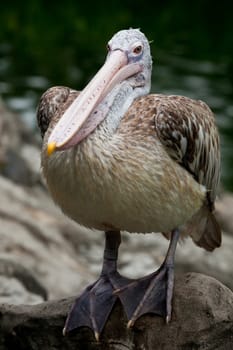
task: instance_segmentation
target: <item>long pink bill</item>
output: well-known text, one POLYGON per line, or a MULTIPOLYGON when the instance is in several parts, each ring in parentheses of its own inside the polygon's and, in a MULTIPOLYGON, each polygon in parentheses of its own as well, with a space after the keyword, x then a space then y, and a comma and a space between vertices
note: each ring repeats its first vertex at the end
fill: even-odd
POLYGON ((119 50, 116 50, 111 52, 103 66, 89 83, 79 95, 67 109, 54 128, 48 140, 47 151, 49 155, 54 151, 65 149, 67 145, 71 143, 72 139, 82 127, 93 110, 103 99, 114 86, 129 77, 142 70, 140 64, 128 64, 127 57, 123 51, 119 50))

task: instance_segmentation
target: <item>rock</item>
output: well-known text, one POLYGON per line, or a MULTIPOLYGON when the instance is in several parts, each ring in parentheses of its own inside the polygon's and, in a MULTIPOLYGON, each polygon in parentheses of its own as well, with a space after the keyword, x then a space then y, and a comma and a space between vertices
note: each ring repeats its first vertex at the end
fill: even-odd
POLYGON ((180 276, 176 279, 174 296, 173 317, 169 325, 166 325, 163 319, 155 315, 144 315, 136 323, 134 328, 130 330, 126 328, 127 321, 120 303, 116 304, 98 344, 95 340, 93 334, 88 328, 81 328, 70 333, 66 337, 62 336, 62 330, 67 312, 73 302, 73 298, 39 304, 31 306, 17 305, 0 305, 1 320, 0 327, 0 350, 15 349, 21 350, 25 349, 36 350, 44 349, 91 350, 164 350, 198 349, 202 350, 231 350, 233 343, 233 293, 214 278, 192 273, 180 276))
POLYGON ((21 139, 20 135, 21 125, 20 121, 17 116, 8 110, 2 100, 1 98, 0 101, 0 132, 1 136, 0 141, 0 160, 1 168, 6 161, 6 154, 7 150, 12 149, 17 149, 17 147, 19 147, 21 143, 21 139), (18 121, 19 123, 16 122, 18 121))
MULTIPOLYGON (((0 192, 1 196, 0 207, 0 237, 1 241, 0 250, 0 257, 16 263, 28 269, 31 273, 47 291, 49 299, 59 298, 79 293, 87 284, 96 279, 101 269, 104 241, 103 233, 89 230, 79 226, 64 216, 55 206, 42 186, 25 187, 0 176, 0 192)), ((213 253, 209 253, 200 248, 195 246, 190 239, 178 246, 176 256, 176 272, 183 272, 192 271, 205 273, 211 275, 233 289, 232 267, 233 263, 233 238, 229 235, 224 233, 222 248, 216 249, 213 253)), ((159 234, 152 234, 148 235, 123 233, 119 257, 119 267, 122 274, 133 278, 141 277, 155 270, 162 263, 169 243, 159 234)))
POLYGON ((33 134, 16 114, 8 110, 2 100, 0 98, 0 136, 1 134, 0 143, 0 168, 1 174, 15 182, 28 186, 31 186, 41 181, 41 179, 38 171, 40 162, 40 153, 38 145, 39 145, 37 137, 33 134))
POLYGON ((11 304, 37 304, 43 301, 43 298, 36 294, 34 294, 28 291, 25 287, 19 280, 18 278, 12 277, 0 276, 0 303, 2 304, 6 303, 11 304))
POLYGON ((0 259, 0 303, 26 304, 34 304, 39 303, 47 299, 47 292, 31 273, 31 272, 21 265, 10 260, 4 259, 0 259))
MULTIPOLYGON (((182 272, 187 272, 192 271, 210 275, 219 280, 233 290, 233 273, 232 269, 233 263, 233 238, 228 234, 223 233, 223 239, 222 246, 213 252, 208 252, 203 249, 196 246, 191 239, 187 239, 183 242, 179 243, 177 249, 176 254, 175 269, 177 273, 182 272)), ((133 235, 125 234, 120 251, 119 263, 120 271, 125 275, 132 278, 136 278, 152 272, 161 265, 166 254, 168 246, 168 241, 159 234, 153 234, 147 235, 139 234, 140 235, 131 234, 133 235)))
POLYGON ((233 219, 232 221, 233 215, 233 197, 231 193, 222 193, 219 199, 216 203, 216 216, 223 230, 227 233, 231 235, 231 238, 233 235, 233 219))
MULTIPOLYGON (((28 269, 31 273, 48 292, 48 298, 56 298, 70 295, 86 285, 90 279, 96 276, 89 269, 89 265, 85 266, 85 260, 81 251, 86 249, 86 242, 90 245, 91 240, 89 231, 84 229, 82 230, 72 222, 65 218, 53 204, 45 192, 39 187, 26 187, 20 186, 0 176, 0 191, 1 195, 0 206, 0 238, 1 242, 0 249, 0 258, 18 264, 28 269), (80 240, 75 243, 74 237, 80 240)), ((95 237, 93 237, 93 245, 95 241, 95 237)))
MULTIPOLYGON (((218 293, 224 293, 219 303, 225 307, 225 296, 231 292, 212 279, 192 275, 190 282, 186 274, 185 280, 177 278, 173 320, 177 320, 177 314, 182 322, 164 327, 162 319, 148 316, 138 321, 135 329, 130 332, 125 329, 126 320, 118 304, 103 336, 103 341, 100 346, 95 343, 89 331, 83 330, 66 338, 61 337, 61 330, 71 299, 57 301, 30 306, 23 306, 24 303, 29 304, 39 303, 47 298, 51 300, 78 294, 85 286, 96 279, 101 269, 104 241, 103 233, 84 229, 64 216, 58 208, 54 205, 45 188, 40 173, 40 147, 36 135, 32 135, 20 121, 17 116, 8 111, 0 101, 0 239, 0 303, 10 303, 0 307, 0 316, 3 321, 0 333, 0 349, 11 348, 23 349, 60 348, 72 349, 76 340, 80 349, 131 349, 135 345, 134 349, 150 349, 152 342, 157 342, 161 349, 169 349, 168 340, 177 344, 177 349, 205 349, 205 339, 208 344, 214 344, 211 349, 221 349, 219 337, 224 345, 228 346, 227 340, 233 335, 227 328, 232 322, 231 315, 228 322, 222 321, 220 311, 215 304, 218 293), (147 327, 152 321, 154 334, 148 333, 147 327), (210 307, 207 321, 204 311, 197 311, 210 307), (204 323, 208 321, 212 321, 212 326, 204 323), (199 333, 199 343, 195 336, 199 333), (209 340, 208 331, 213 339, 209 340), (124 323, 119 325, 119 318, 124 323), (199 321, 200 333, 197 328, 199 321), (225 333, 226 343, 223 341, 225 333), (212 290, 216 291, 215 297, 212 290), (189 316, 194 314, 194 318, 189 316)), ((223 193, 216 205, 216 214, 224 230, 222 247, 210 253, 196 246, 188 239, 183 243, 179 244, 176 255, 176 275, 189 271, 201 272, 215 277, 233 290, 233 275, 232 271, 233 261, 233 228, 232 224, 233 204, 233 195, 223 193)), ((141 277, 155 270, 162 263, 169 243, 159 234, 142 235, 123 233, 119 257, 119 268, 121 273, 129 277, 141 277)), ((232 312, 232 304, 229 304, 229 312, 232 312)), ((225 318, 224 310, 222 317, 225 318)))

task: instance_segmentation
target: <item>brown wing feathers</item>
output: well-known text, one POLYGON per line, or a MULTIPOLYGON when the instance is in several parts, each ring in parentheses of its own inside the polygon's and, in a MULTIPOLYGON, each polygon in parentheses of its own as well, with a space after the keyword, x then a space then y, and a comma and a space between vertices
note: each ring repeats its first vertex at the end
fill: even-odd
POLYGON ((203 207, 190 221, 187 225, 187 230, 197 245, 201 246, 210 251, 221 245, 221 230, 213 214, 214 206, 220 173, 220 155, 219 138, 213 114, 207 105, 201 101, 197 101, 181 96, 167 96, 161 95, 161 101, 156 107, 155 126, 158 137, 170 156, 188 171, 194 177, 197 182, 204 185, 207 189, 207 200, 203 207))
POLYGON ((161 142, 165 147, 170 156, 188 171, 192 174, 195 179, 201 184, 205 185, 208 191, 210 204, 214 202, 219 181, 220 165, 219 138, 215 123, 213 114, 206 104, 201 101, 195 101, 186 97, 170 96, 170 98, 161 103, 157 108, 157 113, 155 119, 155 123, 157 134, 161 142))

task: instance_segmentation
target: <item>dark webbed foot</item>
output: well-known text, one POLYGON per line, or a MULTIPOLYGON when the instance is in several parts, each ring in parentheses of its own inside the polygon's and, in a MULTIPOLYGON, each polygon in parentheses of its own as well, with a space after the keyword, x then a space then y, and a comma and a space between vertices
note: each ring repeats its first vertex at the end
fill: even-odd
POLYGON ((93 330, 96 340, 99 341, 99 336, 103 329, 114 305, 118 297, 122 304, 129 320, 128 327, 132 327, 137 319, 144 314, 149 313, 153 313, 166 318, 166 322, 170 322, 172 309, 172 300, 174 281, 174 257, 179 234, 179 230, 173 230, 172 236, 167 255, 161 267, 155 272, 143 278, 136 280, 132 280, 122 277, 117 271, 117 260, 118 250, 120 243, 120 232, 106 232, 106 245, 105 245, 103 266, 101 274, 98 280, 86 288, 84 292, 77 298, 67 318, 64 330, 64 334, 76 328, 86 326, 93 330))
POLYGON ((115 303, 117 298, 117 296, 113 294, 114 289, 110 279, 106 276, 101 276, 95 283, 87 287, 83 293, 76 300, 67 318, 63 333, 65 333, 77 328, 85 326, 91 328, 93 331, 97 340, 99 339, 99 335, 102 331, 104 326, 115 303))
POLYGON ((155 272, 145 277, 134 281, 114 292, 119 296, 129 321, 127 327, 132 327, 137 319, 144 314, 153 313, 161 316, 165 318, 167 323, 170 321, 172 309, 172 301, 174 281, 174 257, 177 243, 179 236, 179 231, 175 229, 172 233, 172 237, 166 258, 160 268, 155 272))
POLYGON ((113 291, 131 282, 132 281, 123 277, 117 272, 117 255, 120 242, 120 232, 106 232, 106 243, 104 253, 104 258, 102 271, 98 280, 86 288, 82 294, 77 298, 67 318, 63 332, 64 334, 76 328, 86 326, 93 330, 96 340, 99 341, 99 336, 105 325, 111 311, 118 297, 113 291))

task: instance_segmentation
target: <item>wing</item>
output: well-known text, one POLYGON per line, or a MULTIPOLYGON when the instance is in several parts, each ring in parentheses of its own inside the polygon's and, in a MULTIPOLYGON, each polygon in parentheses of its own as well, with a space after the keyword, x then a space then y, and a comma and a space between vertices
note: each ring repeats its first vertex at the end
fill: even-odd
POLYGON ((220 145, 218 132, 215 123, 214 115, 207 105, 203 102, 180 96, 163 96, 157 106, 157 111, 155 117, 155 126, 158 137, 170 156, 188 171, 192 174, 195 179, 201 184, 205 185, 207 189, 207 196, 211 212, 213 208, 220 175, 220 145))
POLYGON ((78 96, 79 92, 70 88, 62 86, 56 86, 49 89, 41 96, 37 110, 37 122, 40 129, 42 138, 47 130, 49 126, 51 121, 56 122, 60 117, 64 111, 73 100, 78 96))

